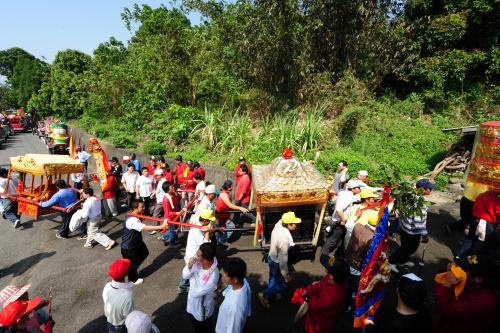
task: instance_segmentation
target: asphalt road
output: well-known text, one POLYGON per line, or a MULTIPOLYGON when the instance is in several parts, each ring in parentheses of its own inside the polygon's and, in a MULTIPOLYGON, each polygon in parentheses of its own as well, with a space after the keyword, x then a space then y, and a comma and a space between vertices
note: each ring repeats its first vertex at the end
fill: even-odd
MULTIPOLYGON (((59 215, 52 215, 35 222, 23 218, 22 228, 15 230, 6 220, 0 220, 0 289, 10 284, 18 285, 31 284, 30 296, 47 296, 49 287, 53 286, 53 316, 56 323, 55 332, 107 332, 103 314, 102 289, 109 280, 107 273, 108 265, 115 259, 121 257, 119 245, 109 252, 99 245, 91 249, 83 248, 84 241, 78 241, 75 235, 66 241, 55 238, 59 215)), ((141 267, 146 282, 134 289, 135 306, 151 316, 162 332, 193 332, 185 311, 186 296, 177 296, 177 286, 183 263, 183 249, 169 249, 149 234, 144 234, 150 254, 141 267)), ((252 248, 252 235, 244 235, 225 251, 219 248, 219 256, 238 256, 245 260, 248 266, 249 280, 253 290, 252 310, 253 314, 248 323, 246 332, 294 332, 293 319, 297 307, 288 303, 293 289, 322 277, 323 269, 317 261, 302 261, 295 266, 296 272, 291 286, 281 301, 276 302, 270 310, 265 310, 258 304, 256 294, 266 286, 268 273, 267 265, 261 261, 262 255, 258 249, 252 248)), ((458 205, 444 195, 436 195, 436 201, 442 201, 433 206, 429 218, 430 241, 425 252, 425 268, 412 270, 423 275, 431 286, 432 277, 438 269, 443 268, 451 257, 451 248, 456 248, 460 235, 447 235, 443 223, 458 217, 458 205)), ((46 153, 45 145, 33 134, 18 134, 0 147, 0 166, 8 165, 9 157, 29 153, 46 153)), ((102 230, 112 238, 120 242, 123 214, 104 226, 102 230)), ((352 313, 345 313, 339 323, 338 332, 351 332, 352 313)), ((382 311, 391 307, 395 291, 391 288, 382 311)), ((413 258, 416 263, 422 254, 422 246, 413 258)), ((429 307, 432 308, 432 300, 429 296, 429 307)))

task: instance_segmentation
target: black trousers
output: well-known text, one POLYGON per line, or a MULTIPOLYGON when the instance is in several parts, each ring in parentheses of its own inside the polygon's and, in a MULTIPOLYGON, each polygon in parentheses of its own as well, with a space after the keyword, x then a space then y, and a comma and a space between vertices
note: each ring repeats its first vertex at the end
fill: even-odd
POLYGON ((420 242, 421 238, 421 234, 415 235, 409 234, 404 231, 402 231, 400 235, 401 237, 401 245, 395 253, 391 256, 389 260, 391 264, 402 264, 408 261, 411 254, 412 254, 418 249, 420 242))
POLYGON ((66 213, 67 212, 62 212, 60 213, 62 220, 62 221, 59 227, 59 233, 62 237, 66 237, 67 239, 69 232, 69 225, 72 217, 75 211, 73 209, 73 211, 66 213))
MULTIPOLYGON (((321 254, 324 255, 328 255, 334 250, 342 244, 346 233, 346 228, 342 225, 338 224, 333 226, 332 227, 332 231, 331 231, 322 248, 321 254)), ((340 247, 339 250, 343 253, 343 247, 340 247)))
POLYGON ((142 200, 145 204, 145 215, 150 215, 151 202, 151 198, 149 197, 141 197, 142 200))
POLYGON ((212 323, 211 317, 209 318, 204 321, 199 321, 195 319, 195 318, 192 314, 188 314, 192 323, 195 333, 211 333, 215 332, 212 323))
POLYGON ((136 197, 135 191, 134 193, 131 193, 127 192, 127 205, 130 209, 132 205, 133 200, 134 201, 136 197))
POLYGON ((132 249, 127 249, 121 248, 121 253, 123 258, 128 259, 132 262, 129 268, 128 275, 130 281, 135 282, 139 278, 138 269, 139 267, 147 257, 150 254, 144 242, 140 241, 142 242, 136 247, 132 249))

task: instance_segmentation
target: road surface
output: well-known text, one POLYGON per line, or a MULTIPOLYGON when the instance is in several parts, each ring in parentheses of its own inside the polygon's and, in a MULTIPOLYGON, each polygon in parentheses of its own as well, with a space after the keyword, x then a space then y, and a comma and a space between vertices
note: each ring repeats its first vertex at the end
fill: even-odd
MULTIPOLYGON (((109 251, 98 245, 91 249, 83 248, 84 241, 78 241, 75 235, 66 241, 55 238, 59 218, 57 214, 35 222, 23 218, 22 228, 15 230, 7 220, 0 220, 0 241, 2 252, 0 259, 0 289, 10 284, 20 286, 31 283, 30 295, 47 296, 49 288, 53 286, 53 316, 56 323, 55 332, 107 332, 103 314, 102 289, 109 280, 107 270, 110 263, 121 256, 119 246, 109 251)), ((134 295, 136 307, 151 316, 163 333, 193 332, 185 311, 186 296, 177 296, 177 286, 183 264, 183 249, 168 249, 152 235, 144 234, 150 254, 141 267, 146 278, 142 285, 135 287, 134 295)), ((293 319, 297 307, 288 303, 293 289, 323 277, 324 271, 319 262, 303 261, 295 266, 296 272, 291 287, 284 295, 283 300, 276 302, 270 310, 265 310, 259 305, 256 295, 266 286, 268 274, 267 264, 263 264, 261 252, 252 247, 252 235, 244 235, 227 250, 225 255, 242 257, 248 264, 248 277, 253 291, 252 316, 248 321, 246 332, 294 332, 293 319)), ((429 219, 431 239, 427 247, 425 258, 426 265, 420 273, 429 281, 437 270, 443 268, 451 257, 450 247, 456 247, 459 235, 446 235, 443 222, 456 218, 458 214, 458 205, 442 197, 444 201, 432 207, 429 219)), ((29 153, 46 153, 47 149, 41 140, 31 134, 18 134, 0 147, 0 166, 9 165, 9 157, 29 153)), ((113 239, 121 241, 123 214, 104 226, 102 230, 113 239)), ((341 319, 338 332, 349 332, 352 321, 352 313, 346 312, 341 319)), ((393 288, 388 294, 385 308, 391 308, 394 294, 393 288)), ((422 246, 414 257, 415 263, 420 259, 422 246)), ((432 300, 429 296, 429 304, 432 309, 432 300)), ((224 252, 220 248, 219 256, 224 252)))

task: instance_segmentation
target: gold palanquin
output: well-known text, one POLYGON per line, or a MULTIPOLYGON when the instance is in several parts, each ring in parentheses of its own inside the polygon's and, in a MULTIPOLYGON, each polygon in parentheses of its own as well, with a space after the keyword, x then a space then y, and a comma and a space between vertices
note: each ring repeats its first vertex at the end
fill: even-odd
POLYGON ((328 198, 328 191, 329 185, 324 179, 311 162, 301 162, 292 157, 294 153, 288 149, 284 149, 282 157, 275 158, 270 165, 257 165, 253 166, 252 175, 252 195, 255 199, 256 207, 256 221, 254 239, 254 246, 256 246, 259 235, 259 225, 263 225, 265 222, 266 211, 271 210, 275 207, 281 207, 285 209, 288 206, 311 205, 320 206, 320 213, 318 222, 315 226, 312 238, 308 243, 315 247, 318 241, 328 198))
POLYGON ((69 183, 70 174, 75 173, 82 173, 85 167, 77 160, 73 159, 66 155, 32 154, 28 154, 21 156, 11 157, 11 168, 9 172, 9 180, 13 172, 19 172, 21 185, 18 189, 18 194, 17 198, 18 204, 18 213, 23 215, 30 216, 37 220, 40 216, 56 212, 56 210, 49 208, 41 208, 34 200, 48 200, 57 190, 54 184, 56 180, 61 179, 66 175, 66 182, 69 183))
POLYGON ((257 206, 278 206, 320 204, 326 203, 328 199, 328 191, 329 185, 324 179, 311 162, 300 162, 294 158, 286 159, 282 157, 278 157, 272 161, 270 165, 255 165, 252 170, 253 186, 254 195, 256 199, 257 206))
POLYGON ((11 157, 11 169, 19 172, 28 173, 39 176, 46 175, 81 173, 85 169, 82 163, 65 155, 34 154, 28 154, 21 156, 11 157))

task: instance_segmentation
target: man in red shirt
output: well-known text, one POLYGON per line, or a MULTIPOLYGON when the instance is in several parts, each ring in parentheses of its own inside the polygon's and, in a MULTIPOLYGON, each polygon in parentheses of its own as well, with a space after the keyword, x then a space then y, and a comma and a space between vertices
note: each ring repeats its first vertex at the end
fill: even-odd
MULTIPOLYGON (((237 184, 236 189, 235 200, 236 198, 235 204, 248 209, 249 208, 251 193, 251 182, 250 178, 248 174, 248 165, 242 165, 240 169, 241 176, 239 181, 237 184)), ((235 222, 238 222, 238 224, 241 224, 245 221, 242 221, 242 217, 246 217, 247 221, 251 223, 255 223, 255 216, 251 214, 246 214, 242 215, 236 212, 234 219, 235 222)))
POLYGON ((171 183, 174 183, 174 174, 171 172, 170 167, 168 163, 164 163, 163 169, 165 180, 171 183))
POLYGON ((155 156, 151 156, 150 162, 147 166, 149 175, 152 176, 154 176, 154 173, 157 168, 157 164, 155 156))
POLYGON ((183 198, 189 202, 194 196, 194 192, 196 188, 197 183, 194 179, 194 175, 196 174, 193 161, 189 160, 187 162, 187 167, 184 171, 184 190, 191 191, 193 192, 187 192, 186 195, 183 195, 183 198))
MULTIPOLYGON (((226 180, 223 185, 220 194, 217 199, 216 204, 216 209, 217 227, 226 227, 226 225, 233 228, 234 224, 230 219, 232 215, 227 211, 234 210, 238 210, 244 214, 248 213, 248 209, 237 205, 233 204, 230 196, 233 186, 232 182, 230 180, 226 180)), ((228 246, 229 244, 227 240, 229 236, 227 232, 217 233, 216 237, 219 244, 224 246, 228 246)))
POLYGON ((461 247, 456 256, 458 258, 463 258, 467 255, 490 251, 498 248, 498 243, 495 231, 498 227, 498 222, 500 218, 500 192, 488 191, 479 195, 475 200, 472 212, 473 219, 466 231, 467 235, 461 247))
POLYGON ((495 282, 497 267, 494 259, 486 256, 477 256, 473 255, 459 262, 459 266, 466 272, 465 286, 462 292, 457 296, 457 290, 456 286, 463 284, 463 279, 458 279, 452 271, 452 264, 448 264, 448 269, 444 282, 435 284, 433 291, 436 308, 437 319, 435 320, 433 332, 438 333, 446 333, 450 332, 455 333, 479 333, 494 332, 498 330, 497 324, 499 311, 496 294, 491 288, 493 283, 495 282))
POLYGON ((184 163, 181 155, 179 155, 175 158, 176 166, 176 167, 174 171, 175 179, 177 185, 183 185, 184 183, 184 172, 187 167, 188 166, 184 163))
POLYGON ((336 322, 344 310, 344 304, 348 287, 349 267, 345 261, 338 259, 326 269, 327 275, 320 281, 315 282, 305 287, 302 296, 308 300, 309 309, 305 315, 303 323, 306 333, 322 333, 333 332, 336 322))
POLYGON ((107 176, 107 182, 106 187, 102 189, 105 217, 106 218, 116 217, 118 214, 116 196, 118 185, 116 178, 113 174, 112 171, 108 171, 107 176))
MULTIPOLYGON (((169 221, 173 220, 179 215, 181 211, 180 204, 181 196, 177 192, 174 184, 166 181, 162 184, 162 188, 165 193, 162 201, 164 213, 164 218, 169 221)), ((175 225, 171 224, 166 233, 162 235, 160 239, 164 241, 165 245, 169 244, 170 247, 175 248, 179 247, 181 243, 178 243, 175 225)))
POLYGON ((241 171, 241 167, 245 164, 248 168, 247 176, 251 177, 251 171, 250 164, 248 164, 243 156, 242 155, 239 159, 239 163, 235 168, 234 172, 236 179, 236 183, 237 185, 239 181, 243 174, 241 171))
POLYGON ((201 175, 201 180, 205 180, 205 177, 206 173, 205 169, 201 167, 199 162, 197 161, 195 161, 194 164, 194 170, 201 175))
POLYGON ((241 177, 237 183, 236 190, 236 204, 243 207, 248 208, 250 200, 251 184, 250 179, 248 175, 248 169, 247 165, 242 165, 240 168, 241 177))

